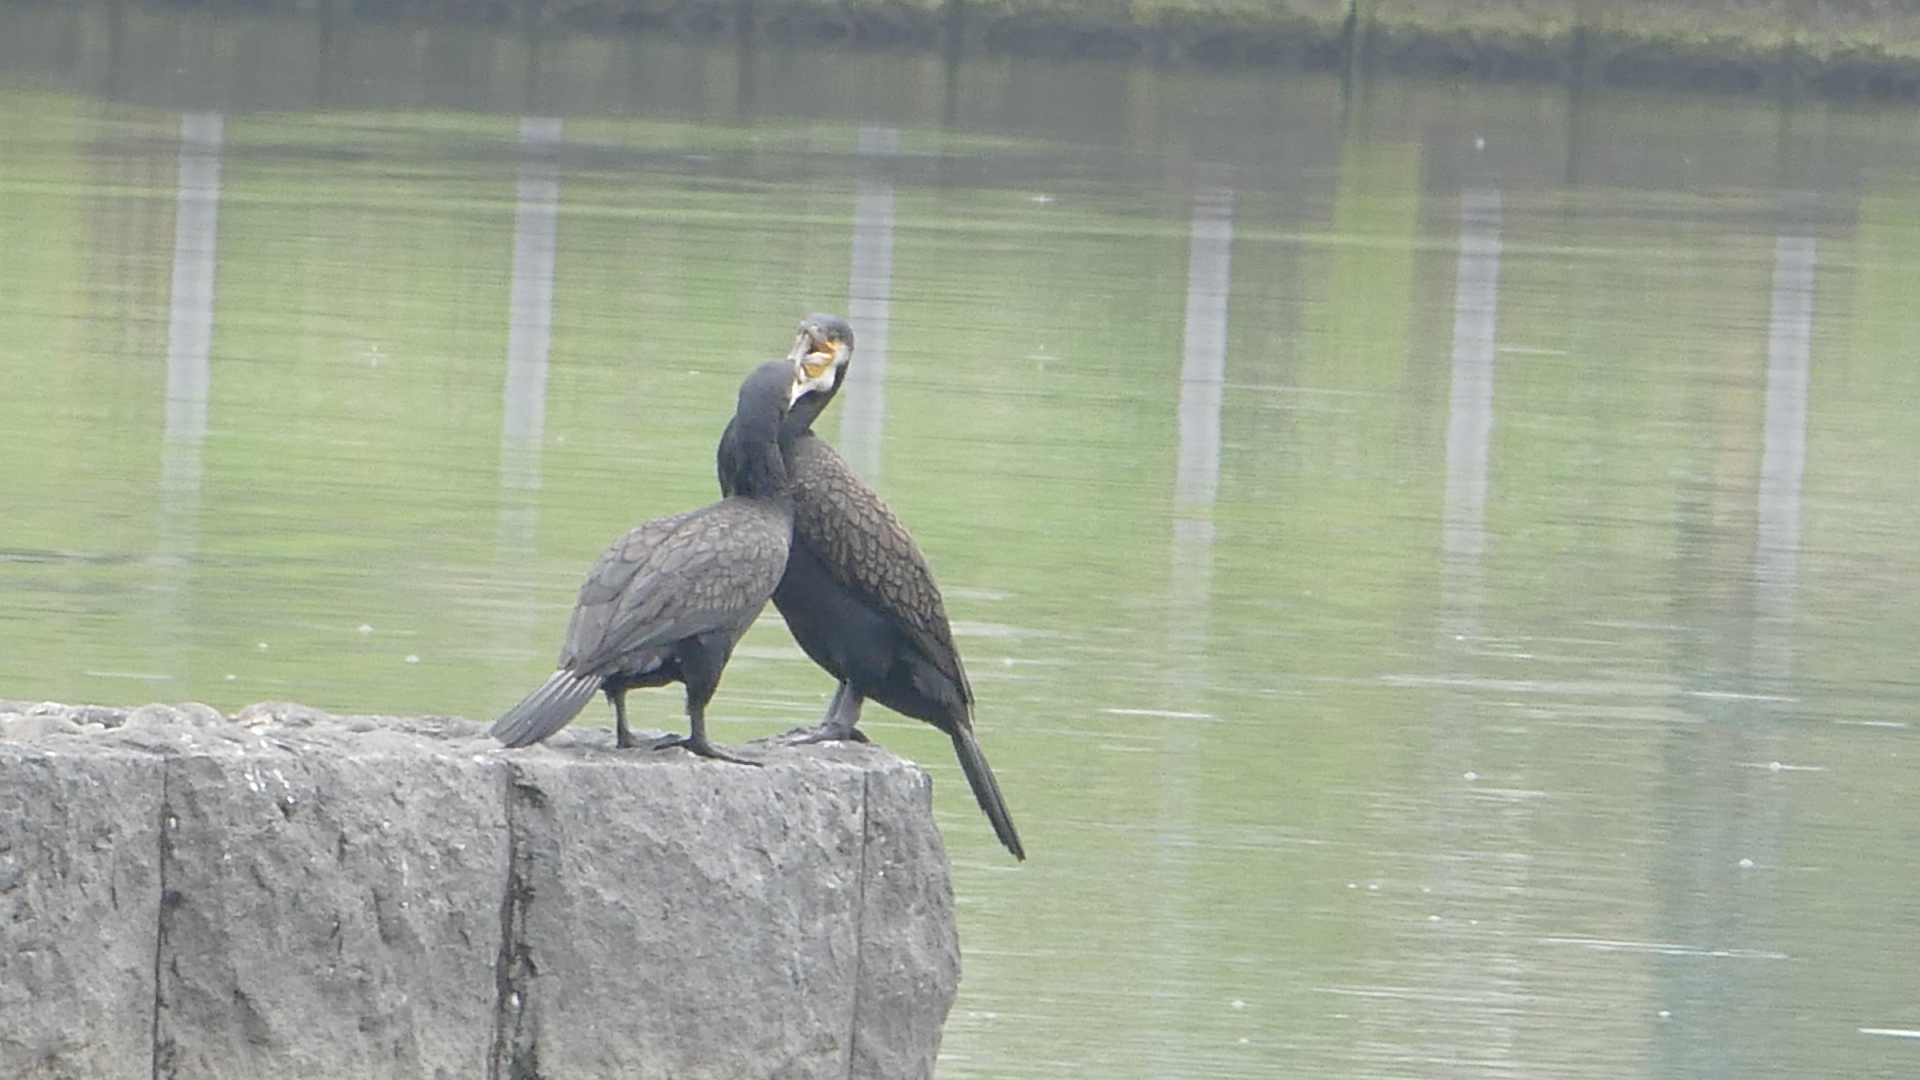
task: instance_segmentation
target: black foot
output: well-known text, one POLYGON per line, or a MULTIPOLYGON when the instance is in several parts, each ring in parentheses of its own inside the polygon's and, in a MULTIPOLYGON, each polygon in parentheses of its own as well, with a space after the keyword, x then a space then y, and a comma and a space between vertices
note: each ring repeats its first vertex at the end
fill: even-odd
POLYGON ((792 746, 805 745, 833 741, 869 742, 867 735, 851 724, 841 724, 830 720, 810 728, 796 728, 774 739, 777 745, 792 746))
POLYGON ((683 747, 700 756, 712 759, 756 767, 761 767, 764 763, 736 756, 720 749, 704 739, 697 739, 691 736, 682 736, 670 735, 652 742, 649 748, 659 750, 677 746, 683 747))

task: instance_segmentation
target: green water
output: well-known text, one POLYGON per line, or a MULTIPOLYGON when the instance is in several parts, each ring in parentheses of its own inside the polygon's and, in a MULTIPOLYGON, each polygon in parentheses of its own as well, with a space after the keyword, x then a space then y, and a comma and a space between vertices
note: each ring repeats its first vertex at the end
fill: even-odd
MULTIPOLYGON (((995 844, 937 733, 874 707, 865 726, 933 772, 959 900, 966 975, 943 1042, 942 1077, 1912 1076, 1919 1067, 1920 833, 1920 671, 1920 116, 1735 99, 1567 95, 1565 90, 1168 72, 1136 67, 699 49, 669 43, 35 7, 0 12, 0 698, 96 702, 297 700, 339 712, 497 714, 548 673, 583 569, 629 525, 714 498, 712 450, 743 372, 785 349, 799 315, 849 309, 863 208, 892 201, 879 485, 936 567, 979 698, 979 728, 1032 857, 1016 867, 995 844), (551 331, 533 486, 503 431, 525 116, 560 117, 551 331), (218 114, 217 218, 203 438, 168 417, 169 354, 178 351, 184 116, 218 114), (1206 371, 1206 329, 1225 329, 1218 379, 1206 371)), ((818 717, 831 687, 770 616, 747 637, 712 708, 716 738, 739 742, 818 717)), ((678 689, 634 696, 638 724, 678 728, 678 689)))

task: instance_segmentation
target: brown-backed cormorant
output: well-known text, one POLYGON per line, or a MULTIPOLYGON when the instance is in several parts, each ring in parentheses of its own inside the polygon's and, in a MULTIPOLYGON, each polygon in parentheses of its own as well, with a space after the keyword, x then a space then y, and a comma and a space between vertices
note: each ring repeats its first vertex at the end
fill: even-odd
MULTIPOLYGON (((824 721, 818 727, 789 734, 785 741, 865 740, 857 728, 863 701, 870 698, 894 710, 929 723, 949 735, 971 789, 1001 842, 1019 859, 1025 853, 991 769, 974 736, 972 719, 974 698, 955 645, 941 595, 919 547, 885 502, 857 477, 833 449, 811 431, 811 424, 836 394, 853 352, 853 333, 845 321, 827 314, 803 319, 790 359, 797 379, 822 383, 796 399, 779 429, 779 444, 788 468, 794 503, 794 534, 786 570, 771 597, 803 651, 840 682, 824 721)), ((751 434, 731 428, 722 438, 719 455, 722 491, 732 491, 728 478, 738 471, 731 461, 746 451, 751 434)))
POLYGON ((741 385, 736 413, 725 431, 729 481, 725 499, 703 508, 646 522, 615 542, 594 565, 581 589, 556 671, 545 684, 499 718, 490 732, 508 746, 524 746, 544 739, 568 723, 597 692, 604 691, 616 711, 616 744, 621 748, 683 746, 703 756, 754 765, 717 749, 707 741, 704 713, 736 642, 763 609, 787 563, 793 515, 792 494, 775 434, 793 399, 828 380, 803 376, 789 359, 761 365, 741 385), (665 685, 676 681, 685 683, 689 733, 640 744, 629 731, 623 702, 627 689, 665 685))

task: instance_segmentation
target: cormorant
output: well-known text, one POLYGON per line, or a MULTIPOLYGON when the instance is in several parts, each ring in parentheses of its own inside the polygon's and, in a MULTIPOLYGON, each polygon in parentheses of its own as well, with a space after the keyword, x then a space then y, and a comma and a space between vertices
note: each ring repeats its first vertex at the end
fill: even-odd
POLYGON ((545 684, 499 718, 490 732, 508 746, 519 747, 540 741, 566 725, 597 692, 604 691, 616 712, 616 743, 620 748, 684 746, 701 756, 754 765, 708 743, 703 715, 736 642, 765 606, 787 563, 793 515, 792 494, 775 433, 791 403, 812 388, 830 386, 829 379, 804 376, 789 359, 760 365, 741 384, 736 412, 725 433, 729 480, 725 499, 703 508, 646 522, 619 539, 600 557, 581 588, 556 671, 545 684), (661 686, 676 681, 685 683, 689 734, 639 744, 630 734, 624 707, 625 692, 631 688, 661 686))
MULTIPOLYGON (((818 727, 789 733, 789 743, 866 738, 857 728, 863 701, 869 698, 903 714, 928 722, 949 735, 972 791, 1000 841, 1020 860, 1025 854, 994 775, 972 731, 973 695, 954 642, 941 595, 918 545, 886 504, 810 427, 837 392, 851 358, 854 334, 846 322, 832 315, 812 315, 802 321, 790 359, 797 379, 819 384, 796 399, 779 428, 779 442, 793 488, 794 530, 788 562, 772 598, 802 650, 840 683, 824 720, 818 727)), ((723 435, 718 456, 722 492, 732 491, 733 462, 748 449, 752 435, 735 424, 723 435)))

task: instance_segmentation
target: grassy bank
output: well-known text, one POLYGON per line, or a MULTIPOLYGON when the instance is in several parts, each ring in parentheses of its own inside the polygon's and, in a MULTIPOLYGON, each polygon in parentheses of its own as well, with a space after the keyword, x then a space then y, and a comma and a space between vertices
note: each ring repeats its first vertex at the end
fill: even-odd
MULTIPOLYGON (((943 52, 950 57, 1009 54, 1069 58, 1095 57, 1214 66, 1267 67, 1565 82, 1580 86, 1660 86, 1740 92, 1814 93, 1839 96, 1920 97, 1920 5, 1855 0, 551 0, 175 0, 168 8, 309 14, 322 22, 367 18, 390 22, 519 25, 533 30, 642 32, 764 46, 835 43, 859 47, 943 52)), ((80 5, 120 6, 113 0, 75 0, 80 5)))
POLYGON ((1121 58, 1221 66, 1263 66, 1555 81, 1601 86, 1665 86, 1745 92, 1793 92, 1890 97, 1920 97, 1920 8, 1852 0, 1093 0, 256 0, 189 1, 188 7, 281 8, 328 17, 498 23, 578 30, 645 31, 692 38, 746 40, 763 44, 836 42, 864 47, 944 51, 953 56, 991 54, 1121 58))

